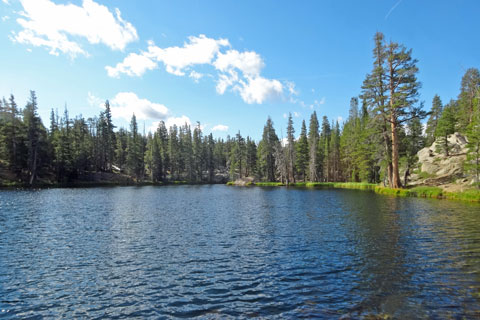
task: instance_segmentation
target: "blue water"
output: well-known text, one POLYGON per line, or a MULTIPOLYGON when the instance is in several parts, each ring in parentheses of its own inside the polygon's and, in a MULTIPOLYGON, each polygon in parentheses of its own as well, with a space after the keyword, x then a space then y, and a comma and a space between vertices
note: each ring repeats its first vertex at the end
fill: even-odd
POLYGON ((130 187, 26 191, 0 191, 0 318, 178 318, 195 317, 211 319, 240 318, 302 318, 347 319, 385 317, 404 319, 430 318, 439 319, 480 318, 480 205, 452 201, 387 197, 365 191, 209 186, 130 187))

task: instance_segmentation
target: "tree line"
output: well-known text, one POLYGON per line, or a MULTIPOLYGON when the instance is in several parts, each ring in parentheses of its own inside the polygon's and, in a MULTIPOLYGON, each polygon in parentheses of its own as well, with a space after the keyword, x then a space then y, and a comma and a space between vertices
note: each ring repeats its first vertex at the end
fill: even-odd
POLYGON ((0 170, 8 172, 13 179, 32 185, 39 181, 70 182, 92 172, 114 172, 127 174, 137 181, 165 182, 181 180, 191 182, 220 182, 218 176, 232 180, 245 177, 255 177, 259 180, 289 183, 300 181, 329 182, 344 181, 380 183, 396 188, 406 186, 411 171, 418 170, 416 152, 437 140, 442 153, 449 157, 450 148, 447 137, 454 132, 461 132, 468 137, 468 153, 465 168, 478 179, 480 171, 480 74, 477 68, 468 69, 462 79, 458 98, 444 105, 438 95, 433 98, 431 111, 427 113, 419 100, 418 61, 412 57, 412 50, 392 41, 386 42, 382 32, 374 36, 373 62, 371 72, 365 76, 359 96, 351 98, 348 118, 341 124, 324 116, 320 120, 314 110, 307 124, 303 119, 299 136, 295 136, 292 115, 288 116, 286 139, 279 139, 272 120, 268 117, 260 142, 241 135, 240 131, 234 136, 223 139, 203 134, 200 123, 193 126, 186 124, 168 128, 161 120, 155 132, 146 134, 139 131, 136 116, 132 116, 129 129, 114 127, 109 101, 105 101, 105 109, 97 116, 86 119, 82 116, 70 117, 66 106, 62 115, 52 109, 48 129, 38 115, 37 94, 31 90, 28 102, 23 109, 18 106, 13 95, 0 101, 0 170), (428 117, 425 130, 420 120, 428 117))

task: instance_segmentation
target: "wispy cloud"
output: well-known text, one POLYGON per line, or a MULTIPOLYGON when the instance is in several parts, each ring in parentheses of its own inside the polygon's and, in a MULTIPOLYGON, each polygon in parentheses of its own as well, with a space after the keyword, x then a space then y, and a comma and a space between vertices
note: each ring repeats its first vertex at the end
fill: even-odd
POLYGON ((385 17, 385 20, 387 20, 390 15, 397 7, 402 1, 403 0, 399 0, 399 1, 395 3, 393 7, 389 10, 385 17))

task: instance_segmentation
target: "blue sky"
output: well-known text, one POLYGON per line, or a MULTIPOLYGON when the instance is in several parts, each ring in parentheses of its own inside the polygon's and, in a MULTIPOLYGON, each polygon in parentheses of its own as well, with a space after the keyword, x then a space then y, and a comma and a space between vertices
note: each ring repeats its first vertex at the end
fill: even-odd
POLYGON ((419 60, 419 79, 422 83, 421 99, 429 110, 434 93, 438 93, 445 103, 457 96, 462 75, 468 67, 480 67, 480 43, 478 39, 480 27, 480 1, 416 1, 412 0, 344 1, 111 1, 97 0, 74 1, 46 0, 0 0, 1 71, 0 96, 16 95, 18 105, 24 106, 31 88, 37 91, 41 118, 47 123, 51 107, 62 111, 66 103, 71 116, 81 114, 86 117, 97 115, 102 110, 100 105, 106 98, 112 102, 116 125, 128 127, 128 120, 134 111, 147 130, 162 119, 168 123, 201 122, 205 133, 214 132, 214 136, 234 135, 238 130, 259 140, 266 118, 271 115, 280 136, 285 134, 286 121, 284 114, 292 113, 298 134, 302 118, 307 120, 313 110, 332 119, 346 118, 351 97, 359 94, 363 78, 371 69, 374 32, 381 31, 387 38, 413 49, 413 56, 419 60))

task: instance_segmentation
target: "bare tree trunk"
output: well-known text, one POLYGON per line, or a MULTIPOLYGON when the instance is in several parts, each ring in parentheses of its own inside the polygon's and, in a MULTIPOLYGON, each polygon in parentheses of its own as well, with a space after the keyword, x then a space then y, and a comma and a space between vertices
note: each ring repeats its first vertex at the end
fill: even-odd
POLYGON ((385 122, 383 129, 383 135, 385 151, 386 161, 387 159, 387 164, 386 169, 387 173, 386 180, 387 178, 387 183, 391 188, 392 184, 392 163, 390 157, 389 138, 387 133, 386 124, 385 122))
POLYGON ((392 188, 398 188, 402 187, 399 174, 399 158, 398 145, 398 141, 395 118, 393 113, 393 109, 392 108, 391 123, 392 145, 392 180, 391 182, 392 188))

